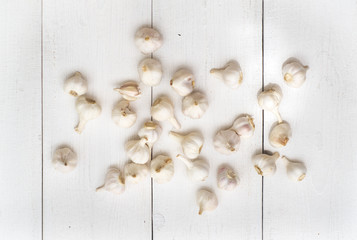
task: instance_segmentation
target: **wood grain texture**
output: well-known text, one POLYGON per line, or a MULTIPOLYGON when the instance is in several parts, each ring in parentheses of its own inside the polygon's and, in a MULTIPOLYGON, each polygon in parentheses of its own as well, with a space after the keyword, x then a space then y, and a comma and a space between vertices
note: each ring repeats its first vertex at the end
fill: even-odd
MULTIPOLYGON (((282 88, 284 96, 281 105, 281 116, 292 125, 293 136, 287 147, 279 152, 291 158, 305 162, 309 171, 304 182, 295 183, 288 180, 283 166, 278 162, 278 173, 273 178, 264 178, 264 239, 355 239, 357 235, 355 224, 357 213, 357 192, 354 184, 357 180, 357 150, 355 145, 357 110, 355 106, 357 83, 355 79, 357 72, 356 66, 357 34, 351 30, 357 28, 357 1, 287 1, 283 0, 275 1, 267 0, 265 4, 265 83, 278 83, 282 88), (289 88, 283 81, 281 70, 282 63, 288 58, 293 56, 298 58, 309 67, 306 83, 299 89, 289 88)), ((271 126, 275 120, 271 114, 265 113, 265 145, 267 150, 273 150, 268 141, 268 135, 271 126)))

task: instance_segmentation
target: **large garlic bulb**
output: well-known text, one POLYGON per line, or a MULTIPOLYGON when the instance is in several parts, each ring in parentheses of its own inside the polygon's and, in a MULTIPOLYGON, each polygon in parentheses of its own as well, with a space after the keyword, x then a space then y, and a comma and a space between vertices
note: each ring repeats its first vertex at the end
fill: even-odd
POLYGON ((96 189, 97 192, 103 191, 107 191, 116 194, 122 194, 125 190, 125 180, 121 173, 119 169, 115 167, 110 167, 108 170, 107 174, 106 172, 105 180, 104 184, 96 189))
POLYGON ((199 207, 199 215, 202 215, 203 212, 208 211, 212 211, 216 209, 218 205, 218 200, 215 194, 215 193, 212 192, 208 190, 202 189, 198 191, 196 198, 197 203, 199 207))
POLYGON ((287 176, 293 181, 301 181, 305 178, 307 170, 304 164, 305 163, 294 161, 289 160, 287 157, 283 156, 282 155, 282 159, 286 167, 287 176))
POLYGON ((66 80, 64 84, 64 91, 71 95, 75 97, 82 95, 86 93, 88 88, 86 79, 84 79, 80 72, 75 72, 75 74, 66 80))
POLYGON ((114 107, 112 111, 112 119, 115 124, 120 127, 125 128, 129 128, 135 124, 137 118, 137 114, 133 111, 130 108, 130 104, 128 100, 120 100, 114 107))
POLYGON ((88 121, 92 120, 98 117, 101 113, 101 108, 99 104, 94 100, 86 97, 85 95, 82 95, 77 98, 75 105, 77 112, 79 115, 79 122, 75 129, 76 132, 81 133, 84 129, 84 128, 88 121))
POLYGON ((171 87, 181 96, 186 96, 192 92, 194 88, 195 84, 195 79, 192 73, 187 69, 181 69, 177 71, 176 71, 173 76, 170 82, 171 87))
POLYGON ((53 155, 52 161, 52 165, 53 163, 55 169, 64 173, 70 172, 74 170, 76 168, 78 160, 77 157, 76 153, 71 150, 70 148, 66 147, 62 148, 60 148, 55 151, 53 155))
POLYGON ((272 146, 276 148, 280 148, 286 146, 288 142, 291 137, 292 133, 292 131, 289 124, 286 122, 282 122, 280 123, 279 123, 271 129, 269 136, 269 141, 272 146))
POLYGON ((155 86, 159 84, 162 78, 163 73, 161 64, 158 60, 150 58, 145 58, 139 63, 138 70, 140 79, 145 85, 150 86, 155 86))
POLYGON ((118 88, 114 88, 114 90, 119 92, 123 97, 125 99, 129 101, 134 101, 141 97, 141 91, 137 82, 133 81, 128 81, 124 83, 118 88))
POLYGON ((143 181, 148 175, 149 174, 149 170, 147 166, 144 164, 139 164, 131 162, 132 163, 127 163, 124 167, 125 181, 128 183, 132 183, 136 184, 143 181))
POLYGON ((275 174, 276 170, 276 162, 280 156, 279 153, 276 152, 272 155, 264 154, 260 154, 253 156, 252 161, 254 165, 254 167, 258 174, 262 176, 267 176, 275 174))
POLYGON ((229 87, 234 89, 239 87, 241 85, 243 78, 243 74, 240 66, 238 62, 233 60, 227 63, 223 68, 214 68, 210 70, 210 73, 215 77, 221 80, 229 87))
POLYGON ((215 135, 213 143, 216 150, 221 153, 227 155, 229 155, 235 152, 239 149, 240 142, 240 138, 238 134, 232 129, 229 129, 225 130, 221 130, 215 135))
POLYGON ((158 121, 164 121, 169 120, 173 126, 177 129, 181 129, 181 126, 174 116, 174 107, 170 99, 164 96, 156 99, 153 104, 151 108, 151 114, 154 119, 158 121))
POLYGON ((228 191, 231 191, 235 189, 239 183, 240 181, 238 177, 234 171, 233 170, 233 169, 227 166, 223 166, 219 168, 217 174, 217 184, 218 188, 228 191))
POLYGON ((191 118, 192 119, 197 119, 201 118, 208 108, 208 101, 206 97, 203 93, 198 92, 194 92, 190 94, 183 98, 182 104, 182 108, 183 114, 191 118))
POLYGON ((279 106, 282 98, 282 94, 281 91, 278 86, 274 85, 268 87, 258 95, 258 103, 262 109, 269 111, 275 114, 277 118, 279 123, 282 122, 282 119, 279 112, 279 106))
POLYGON ((169 182, 172 178, 174 174, 174 165, 172 160, 170 157, 163 155, 157 155, 151 162, 151 176, 154 180, 157 183, 161 184, 169 182))
POLYGON ((179 154, 177 156, 178 160, 179 159, 186 165, 187 169, 187 174, 190 180, 195 181, 205 181, 209 174, 209 171, 210 167, 208 162, 202 159, 199 159, 191 160, 179 154))
POLYGON ((288 58, 284 63, 282 67, 282 73, 286 84, 291 87, 298 88, 302 86, 306 79, 306 71, 308 70, 308 66, 304 66, 298 59, 294 58, 288 58))
POLYGON ((143 128, 140 129, 138 133, 138 136, 141 138, 145 138, 147 139, 147 143, 151 149, 153 145, 156 141, 157 141, 161 134, 162 130, 159 124, 156 123, 152 121, 149 121, 144 124, 143 128))
POLYGON ((255 129, 255 125, 253 119, 248 115, 244 115, 246 116, 239 117, 235 120, 231 128, 232 129, 241 137, 246 138, 253 136, 255 129))
POLYGON ((151 153, 150 148, 147 143, 148 139, 144 137, 139 140, 134 140, 128 141, 125 145, 125 150, 128 156, 134 163, 143 164, 144 164, 150 160, 151 153))
POLYGON ((152 53, 162 46, 162 38, 160 33, 156 30, 152 28, 147 27, 143 27, 136 32, 135 37, 135 43, 136 45, 143 54, 148 54, 152 53))
POLYGON ((198 157, 202 149, 204 141, 203 137, 200 133, 196 132, 192 132, 186 135, 182 135, 178 133, 171 131, 169 134, 170 137, 180 143, 183 151, 185 155, 186 156, 190 159, 194 159, 198 157))

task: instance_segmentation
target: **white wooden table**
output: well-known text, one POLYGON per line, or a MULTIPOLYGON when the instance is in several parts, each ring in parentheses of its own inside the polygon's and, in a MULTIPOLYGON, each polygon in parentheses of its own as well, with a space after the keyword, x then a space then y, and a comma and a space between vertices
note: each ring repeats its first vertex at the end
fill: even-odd
MULTIPOLYGON (((357 239, 357 146, 356 109, 357 73, 357 2, 353 0, 338 1, 310 0, 238 0, 186 0, 182 1, 152 0, 61 1, 49 0, 1 0, 0 5, 0 137, 0 239, 74 239, 177 239, 357 239), (145 120, 149 119, 151 100, 164 93, 170 95, 176 106, 176 114, 185 131, 196 129, 203 131, 206 141, 202 154, 211 164, 210 178, 203 184, 192 184, 185 175, 185 168, 181 162, 175 160, 175 176, 170 183, 163 185, 153 184, 149 178, 142 184, 130 186, 122 196, 95 193, 95 188, 102 184, 107 167, 114 164, 123 167, 128 160, 123 148, 124 143, 136 133, 145 120), (120 96, 111 89, 126 79, 138 80, 137 64, 144 57, 135 47, 132 36, 139 27, 151 24, 162 33, 165 41, 163 47, 153 55, 163 63, 165 73, 161 85, 152 89, 143 87, 143 97, 133 105, 139 116, 135 126, 127 130, 116 127, 111 120, 111 109, 120 96), (308 175, 302 183, 295 183, 288 180, 281 164, 275 176, 263 179, 256 174, 250 161, 252 155, 263 150, 274 150, 266 139, 274 119, 271 113, 262 113, 256 102, 256 95, 263 84, 276 83, 281 86, 284 94, 281 109, 282 117, 292 125, 293 139, 280 153, 304 161, 308 168, 308 175), (180 108, 180 99, 170 88, 168 82, 173 73, 181 66, 190 66, 197 79, 197 87, 208 95, 210 108, 201 120, 192 121, 182 115, 180 108), (88 79, 90 92, 100 103, 103 109, 101 117, 90 123, 81 136, 73 131, 77 118, 73 99, 62 91, 63 80, 76 70, 81 71, 88 79), (240 151, 229 157, 222 156, 213 150, 212 137, 218 129, 228 125, 241 113, 249 113, 255 117, 256 129, 254 137, 243 142, 240 151), (220 66, 230 59, 239 60, 244 73, 244 82, 238 90, 231 90, 209 75, 209 68, 220 66), (284 84, 281 75, 281 64, 290 56, 298 57, 310 67, 307 81, 301 89, 291 89, 284 84), (65 144, 73 147, 79 155, 79 165, 74 172, 64 175, 54 170, 51 164, 52 153, 58 147, 65 144), (229 193, 217 189, 215 179, 217 165, 229 162, 239 173, 241 184, 236 191, 229 193), (220 204, 216 211, 203 216, 198 216, 194 193, 201 187, 210 187, 217 193, 220 204)), ((154 155, 164 152, 174 157, 181 149, 166 136, 171 127, 168 123, 163 123, 164 134, 154 148, 154 155)))

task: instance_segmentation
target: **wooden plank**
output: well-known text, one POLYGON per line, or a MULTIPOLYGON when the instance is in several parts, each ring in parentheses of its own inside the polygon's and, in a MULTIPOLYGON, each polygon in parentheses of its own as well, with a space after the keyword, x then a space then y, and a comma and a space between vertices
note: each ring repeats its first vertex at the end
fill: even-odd
MULTIPOLYGON (((357 1, 320 1, 280 1, 265 1, 265 83, 278 83, 282 88, 284 96, 281 105, 281 113, 284 119, 290 123, 293 131, 291 142, 280 152, 291 158, 304 161, 308 169, 307 177, 303 182, 295 183, 288 180, 283 166, 279 162, 277 174, 271 178, 264 178, 264 239, 356 239, 357 233, 355 222, 357 211, 357 191, 353 184, 357 181, 356 157, 357 153, 354 141, 357 131, 355 124, 357 117, 357 110, 355 106, 357 83, 355 79, 357 69, 353 66, 357 59, 357 33, 351 30, 357 28, 357 1), (284 84, 281 72, 281 65, 288 57, 296 57, 309 67, 306 83, 300 89, 293 89, 284 84)), ((269 128, 275 120, 271 114, 265 113, 265 145, 267 150, 273 150, 268 141, 269 128)))

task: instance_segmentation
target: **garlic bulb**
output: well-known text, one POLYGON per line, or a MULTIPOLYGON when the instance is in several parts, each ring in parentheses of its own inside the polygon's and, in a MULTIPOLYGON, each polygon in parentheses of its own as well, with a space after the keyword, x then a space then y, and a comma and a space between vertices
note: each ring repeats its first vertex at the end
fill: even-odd
POLYGON ((241 85, 243 78, 243 74, 240 66, 238 62, 237 62, 233 60, 227 63, 223 68, 214 68, 210 70, 210 73, 215 77, 221 80, 229 87, 234 89, 239 87, 241 85))
POLYGON ((182 102, 182 110, 184 114, 185 115, 193 119, 197 119, 201 118, 206 111, 208 107, 208 101, 206 97, 203 93, 197 92, 195 92, 190 94, 185 97, 184 98, 182 102))
POLYGON ((202 215, 203 212, 208 211, 212 211, 216 209, 218 205, 218 200, 215 194, 215 193, 212 192, 208 190, 202 189, 198 191, 196 200, 199 207, 199 215, 202 215))
POLYGON ((249 115, 245 115, 245 116, 240 117, 235 120, 232 127, 231 127, 240 137, 247 138, 253 136, 255 129, 255 125, 253 119, 249 115))
POLYGON ((232 129, 229 129, 225 130, 221 130, 215 135, 214 140, 214 146, 217 151, 223 154, 227 155, 231 154, 239 149, 240 142, 240 138, 238 134, 232 129))
POLYGON ((160 33, 156 30, 152 28, 147 27, 143 27, 136 32, 135 37, 135 43, 136 45, 143 54, 149 54, 155 51, 162 46, 162 37, 160 33))
POLYGON ((272 146, 276 148, 280 148, 286 146, 286 145, 291 137, 292 133, 290 126, 287 122, 283 122, 279 123, 271 129, 269 136, 269 141, 272 146))
POLYGON ((252 160, 255 169, 259 175, 266 176, 273 175, 276 171, 276 161, 277 161, 279 157, 279 153, 276 152, 272 155, 264 154, 260 154, 253 156, 252 160))
POLYGON ((115 167, 111 167, 107 170, 109 171, 106 173, 104 185, 101 186, 96 189, 97 192, 104 191, 113 192, 111 193, 118 194, 122 194, 125 190, 125 180, 121 173, 119 169, 115 167))
POLYGON ((170 157, 163 155, 157 155, 151 162, 151 176, 154 180, 157 183, 161 184, 169 182, 172 178, 174 174, 174 165, 172 160, 170 157))
POLYGON ((300 162, 292 161, 287 158, 288 157, 282 156, 281 158, 283 161, 286 167, 287 176, 293 181, 301 181, 305 178, 307 170, 304 164, 305 163, 300 162))
POLYGON ((120 127, 124 128, 128 128, 134 125, 136 121, 137 117, 137 114, 130 109, 130 104, 128 100, 120 100, 114 107, 112 111, 112 119, 115 124, 120 127))
POLYGON ((123 97, 125 99, 129 101, 134 101, 141 97, 141 91, 139 87, 137 82, 133 81, 128 81, 118 88, 114 88, 114 90, 119 92, 123 97))
POLYGON ((308 66, 304 66, 298 59, 294 58, 288 58, 284 63, 282 67, 282 73, 286 84, 291 87, 298 88, 305 82, 306 78, 306 71, 308 70, 308 66))
POLYGON ((144 136, 147 140, 147 143, 151 149, 153 145, 156 141, 157 141, 161 134, 162 130, 160 126, 156 123, 152 121, 149 121, 144 124, 143 128, 140 129, 138 133, 138 135, 140 138, 144 138, 144 136))
POLYGON ((199 159, 191 160, 179 154, 177 156, 178 160, 179 158, 182 162, 183 161, 187 168, 187 174, 191 181, 205 181, 209 174, 209 171, 210 167, 208 162, 202 159, 199 159))
POLYGON ((218 188, 229 191, 231 191, 236 188, 240 181, 236 174, 235 173, 232 168, 225 166, 223 166, 218 169, 217 178, 217 184, 218 188))
POLYGON ((138 69, 140 80, 146 85, 151 86, 155 86, 159 84, 162 78, 163 73, 161 64, 158 60, 150 58, 144 58, 139 64, 138 69))
POLYGON ((125 181, 129 183, 133 183, 136 184, 142 181, 147 177, 149 173, 149 169, 148 168, 145 164, 140 164, 134 163, 130 162, 132 163, 127 163, 124 167, 125 181))
POLYGON ((82 95, 86 93, 88 88, 87 86, 87 82, 82 76, 80 72, 75 72, 75 74, 66 80, 64 84, 64 91, 71 95, 75 97, 82 95))
POLYGON ((134 140, 128 141, 125 145, 125 150, 128 156, 134 163, 143 164, 144 164, 150 160, 150 154, 151 156, 150 148, 147 143, 148 139, 144 137, 139 140, 134 140))
POLYGON ((92 120, 98 117, 101 113, 101 108, 99 104, 97 104, 95 100, 88 98, 84 95, 82 95, 77 98, 75 105, 77 111, 79 115, 79 122, 75 129, 76 132, 81 133, 84 129, 84 128, 88 121, 92 120))
POLYGON ((282 98, 282 94, 280 90, 277 86, 272 86, 262 91, 258 96, 258 103, 262 109, 270 111, 275 114, 277 118, 279 123, 283 121, 281 117, 278 109, 282 98))
POLYGON ((173 89, 181 96, 186 96, 192 92, 194 88, 195 84, 195 79, 193 75, 189 70, 185 69, 180 69, 174 73, 173 77, 170 81, 170 84, 173 89))
POLYGON ((70 172, 74 170, 77 165, 77 161, 78 162, 76 153, 73 152, 70 148, 66 147, 62 148, 60 148, 55 151, 53 155, 52 161, 52 165, 53 163, 55 169, 64 173, 70 172))
POLYGON ((164 121, 169 120, 173 126, 177 129, 181 129, 181 126, 174 116, 174 107, 170 99, 166 97, 158 97, 154 102, 151 108, 151 114, 154 119, 158 121, 164 121))
POLYGON ((194 159, 198 157, 202 149, 204 141, 203 137, 200 133, 196 132, 192 132, 186 135, 182 135, 178 133, 171 131, 169 134, 169 136, 180 143, 183 151, 185 155, 186 156, 190 159, 194 159))

